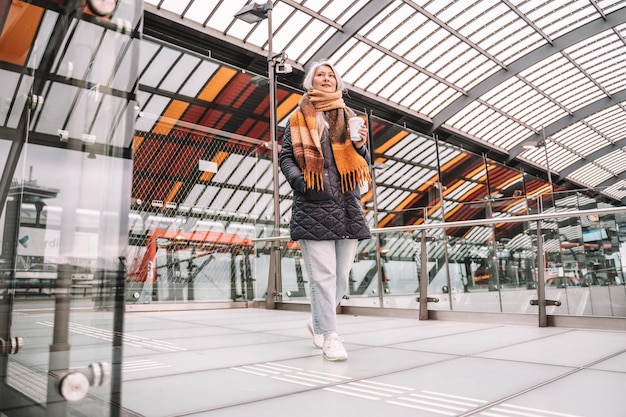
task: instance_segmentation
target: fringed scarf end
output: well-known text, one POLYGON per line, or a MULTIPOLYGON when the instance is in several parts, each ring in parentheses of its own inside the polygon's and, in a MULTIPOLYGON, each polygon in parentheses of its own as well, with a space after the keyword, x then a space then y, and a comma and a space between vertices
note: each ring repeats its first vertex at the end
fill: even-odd
POLYGON ((364 167, 357 170, 348 172, 342 175, 341 176, 341 189, 342 193, 355 189, 357 186, 361 186, 367 183, 371 182, 371 178, 368 167, 364 167))
POLYGON ((322 191, 324 190, 324 186, 323 182, 322 175, 314 172, 310 170, 305 170, 303 173, 306 187, 307 191, 309 189, 322 191))

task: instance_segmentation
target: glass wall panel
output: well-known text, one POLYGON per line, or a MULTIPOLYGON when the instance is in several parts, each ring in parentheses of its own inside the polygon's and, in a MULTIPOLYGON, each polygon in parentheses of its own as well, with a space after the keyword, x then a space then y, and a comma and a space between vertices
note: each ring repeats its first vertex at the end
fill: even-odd
POLYGON ((130 304, 201 302, 216 301, 249 301, 264 297, 267 284, 267 271, 257 273, 257 265, 264 271, 264 260, 269 257, 269 248, 259 247, 255 250, 253 239, 272 235, 268 216, 270 207, 262 196, 271 190, 257 187, 269 167, 256 151, 256 143, 243 143, 233 146, 229 138, 211 135, 198 124, 193 131, 184 129, 136 131, 137 155, 134 168, 132 223, 130 239, 131 259, 127 299, 130 304))
POLYGON ((130 148, 134 127, 138 53, 135 29, 142 16, 142 3, 122 0, 100 18, 78 1, 60 8, 55 2, 3 2, 3 12, 9 13, 1 23, 7 23, 0 35, 0 69, 2 76, 0 163, 3 174, 0 184, 0 239, 2 243, 0 264, 0 414, 37 416, 102 415, 116 416, 121 414, 121 379, 124 294, 132 164, 130 148), (114 85, 119 78, 127 80, 126 85, 114 85))

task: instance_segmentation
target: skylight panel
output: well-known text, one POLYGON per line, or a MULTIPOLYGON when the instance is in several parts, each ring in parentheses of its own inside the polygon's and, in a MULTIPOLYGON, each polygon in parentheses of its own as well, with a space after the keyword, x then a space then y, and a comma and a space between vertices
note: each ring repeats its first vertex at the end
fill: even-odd
POLYGON ((531 133, 528 128, 518 124, 511 121, 511 125, 508 131, 504 131, 497 135, 495 135, 491 141, 497 146, 505 150, 509 150, 516 145, 527 138, 531 133))
POLYGON ((306 34, 304 34, 292 43, 286 51, 290 58, 295 60, 297 62, 308 62, 314 54, 324 45, 328 42, 331 37, 338 31, 328 25, 312 43, 311 39, 307 39, 306 34))
POLYGON ((141 77, 141 83, 151 87, 157 87, 161 82, 176 60, 181 54, 179 51, 169 48, 162 48, 154 59, 159 65, 150 65, 141 77))
POLYGON ((141 102, 145 103, 143 109, 143 116, 137 119, 135 129, 141 131, 150 131, 155 124, 159 119, 164 110, 171 101, 168 97, 157 95, 150 95, 148 99, 140 98, 141 102))
POLYGON ((402 184, 400 179, 407 175, 408 172, 410 172, 410 164, 395 164, 394 167, 386 169, 377 175, 377 182, 380 183, 389 185, 402 184))
MULTIPOLYGON (((357 0, 349 2, 342 0, 332 0, 327 2, 328 6, 321 10, 320 8, 320 13, 324 16, 336 22, 341 25, 343 25, 372 0, 357 0)), ((386 11, 382 11, 382 15, 386 14, 386 11)), ((388 9, 392 7, 390 5, 388 9)), ((314 2, 308 1, 312 3, 314 2)))
POLYGON ((392 62, 383 71, 377 79, 375 79, 373 83, 368 86, 368 90, 372 91, 375 94, 386 97, 389 91, 393 91, 402 80, 398 81, 398 79, 402 77, 403 73, 406 69, 406 65, 397 61, 389 60, 392 62))
POLYGON ((493 131, 495 129, 501 129, 503 124, 510 120, 502 114, 495 112, 491 112, 485 115, 485 117, 477 121, 476 125, 472 128, 467 131, 471 134, 476 137, 482 138, 485 132, 493 131))
POLYGON ((406 185, 410 189, 417 189, 435 174, 435 170, 431 168, 423 168, 423 167, 416 170, 414 176, 410 178, 406 185))
MULTIPOLYGON (((327 39, 334 34, 336 30, 319 20, 310 19, 301 23, 290 23, 283 28, 286 29, 293 29, 291 34, 286 35, 281 31, 280 37, 284 37, 288 42, 282 48, 279 43, 276 51, 285 51, 290 59, 294 59, 298 62, 303 62, 301 56, 307 52, 311 55, 316 52, 323 44, 319 38, 327 39)), ((305 16, 300 14, 297 16, 305 16)))
POLYGON ((224 212, 235 191, 235 190, 228 188, 219 188, 219 190, 212 201, 207 206, 219 211, 220 212, 225 215, 228 214, 224 212))
POLYGON ((221 183, 232 183, 230 181, 231 175, 237 168, 241 163, 241 162, 244 157, 241 155, 233 154, 229 154, 229 155, 219 168, 216 174, 212 177, 212 182, 221 183))
MULTIPOLYGON (((0 99, 7 100, 13 100, 13 105, 5 125, 10 128, 17 128, 21 119, 22 113, 25 108, 27 99, 31 91, 33 82, 33 77, 29 76, 25 76, 14 78, 11 76, 7 76, 7 78, 0 78, 4 81, 0 85, 4 85, 8 88, 7 95, 1 95, 0 99), (19 79, 21 81, 15 91, 11 91, 17 84, 19 79), (7 83, 13 78, 16 83, 9 84, 7 83)), ((4 124, 4 116, 2 114, 2 110, 0 110, 0 119, 4 124)), ((4 109, 6 105, 6 101, 5 103, 0 103, 0 108, 4 109)), ((3 77, 9 73, 2 71, 0 73, 3 77)))
POLYGON ((387 32, 386 36, 378 41, 381 47, 393 51, 399 43, 403 42, 408 37, 414 34, 417 28, 413 23, 409 24, 408 19, 416 12, 406 5, 405 4, 400 12, 395 14, 390 20, 394 21, 388 25, 394 29, 387 32))
MULTIPOLYGON (((199 0, 191 0, 191 6, 188 8, 183 17, 196 22, 202 24, 206 21, 210 13, 212 13, 216 6, 214 2, 210 2, 199 0)), ((230 7, 237 10, 235 10, 227 16, 233 16, 240 8, 236 2, 228 1, 230 2, 222 2, 221 9, 227 9, 230 7)), ((185 1, 181 4, 184 4, 188 1, 185 1)))
POLYGON ((210 207, 215 197, 218 193, 221 188, 213 186, 208 186, 202 190, 202 194, 193 205, 201 208, 210 207))
POLYGON ((540 16, 534 13, 529 13, 529 17, 535 21, 553 40, 585 24, 592 20, 600 17, 591 4, 587 4, 582 7, 579 2, 572 1, 566 4, 559 4, 560 7, 553 7, 548 11, 541 9, 546 15, 540 16))
POLYGON ((626 137, 626 110, 624 110, 619 106, 617 105, 595 114, 586 119, 591 126, 602 131, 605 138, 613 141, 621 139, 626 137))
MULTIPOLYGON (((36 131, 53 135, 58 135, 59 121, 64 121, 68 119, 68 115, 72 117, 76 122, 68 127, 70 137, 77 138, 81 138, 84 132, 85 122, 85 117, 89 118, 93 117, 93 113, 88 113, 82 112, 82 117, 78 116, 74 111, 71 115, 67 114, 74 108, 74 100, 81 100, 77 105, 84 104, 84 98, 86 95, 86 91, 73 86, 54 82, 51 86, 47 95, 36 126, 36 131)), ((87 107, 78 107, 82 109, 87 107)))
POLYGON ((224 209, 238 213, 247 213, 247 210, 243 210, 241 206, 243 201, 245 200, 248 195, 248 192, 243 190, 235 190, 235 191, 230 198, 226 203, 224 209))
MULTIPOLYGON (((317 36, 316 26, 309 26, 314 19, 302 12, 296 10, 285 2, 275 2, 272 12, 273 30, 273 50, 277 52, 283 51, 299 31, 305 30, 309 37, 309 41, 317 36)), ((267 41, 267 23, 264 23, 265 31, 267 41)), ((323 25, 316 25, 319 27, 323 25)), ((324 29, 317 29, 320 31, 324 29)))
POLYGON ((46 10, 37 33, 37 37, 31 48, 31 50, 27 67, 32 68, 38 68, 43 57, 58 17, 58 13, 46 10))
POLYGON ((624 167, 624 162, 626 159, 626 151, 623 149, 618 149, 598 159, 598 163, 610 171, 615 175, 617 175, 623 171, 624 167))
POLYGON ((385 59, 385 55, 380 51, 373 49, 371 49, 367 54, 363 55, 350 72, 348 76, 352 79, 351 84, 364 89, 369 85, 372 80, 379 76, 379 73, 375 71, 377 65, 381 60, 385 59))
POLYGON ((230 178, 228 179, 228 183, 232 185, 240 186, 243 181, 247 178, 253 176, 252 173, 255 167, 256 159, 248 157, 242 157, 238 162, 238 163, 234 170, 229 170, 230 174, 230 178))
POLYGON ((182 15, 183 12, 187 7, 189 3, 189 0, 162 0, 161 8, 172 12, 178 15, 182 15))
POLYGON ((572 173, 567 177, 574 181, 587 186, 594 187, 608 179, 613 178, 613 174, 601 168, 595 164, 588 164, 572 173))
MULTIPOLYGON (((420 29, 422 36, 415 32, 415 37, 411 39, 407 39, 405 47, 407 52, 401 53, 405 58, 423 67, 431 60, 429 59, 425 59, 424 56, 436 50, 440 51, 442 42, 452 36, 449 33, 433 22, 427 20, 420 29)), ((399 50, 403 49, 401 44, 398 48, 399 50)))
MULTIPOLYGON (((547 148, 548 152, 548 161, 551 172, 559 172, 563 169, 572 164, 580 160, 582 158, 574 153, 573 153, 568 149, 564 148, 557 144, 549 143, 547 148)), ((545 164, 545 156, 544 158, 544 166, 547 167, 547 164, 545 164)))
POLYGON ((199 67, 195 68, 191 75, 184 83, 180 90, 180 94, 192 97, 196 97, 205 85, 208 79, 210 79, 213 73, 219 69, 219 65, 211 61, 203 60, 199 67))
POLYGON ((389 71, 390 75, 397 70, 397 74, 393 77, 389 76, 387 80, 387 84, 383 86, 383 88, 378 93, 381 97, 389 99, 391 95, 395 94, 398 90, 410 80, 412 79, 412 74, 416 74, 415 70, 409 69, 405 64, 401 62, 397 62, 389 71))
POLYGON ((414 88, 405 98, 400 101, 400 104, 417 111, 425 104, 438 97, 438 96, 445 87, 441 85, 438 81, 428 77, 426 77, 424 82, 414 88))
POLYGON ((160 48, 160 45, 145 39, 139 42, 141 42, 140 48, 141 52, 139 55, 139 73, 143 73, 145 71, 148 64, 153 61, 154 56, 157 54, 160 48))
POLYGON ((552 139, 556 142, 568 148, 581 155, 586 156, 606 145, 606 143, 599 134, 595 132, 584 123, 576 124, 581 128, 577 131, 573 129, 569 131, 569 134, 565 135, 560 134, 553 137, 552 139))
MULTIPOLYGON (((359 65, 364 56, 366 56, 372 48, 368 45, 361 42, 356 41, 351 44, 351 48, 337 51, 330 59, 334 63, 337 70, 343 77, 344 81, 351 83, 361 75, 361 67, 359 65)), ((365 61, 365 67, 371 66, 371 62, 365 61)))
MULTIPOLYGON (((124 54, 120 63, 114 75, 113 79, 110 83, 111 88, 123 91, 131 91, 137 81, 138 75, 138 70, 135 66, 135 60, 138 55, 143 55, 144 51, 142 49, 140 54, 139 49, 141 46, 139 39, 132 39, 129 41, 133 44, 123 52, 124 54)), ((141 65, 140 68, 144 68, 141 65)))
POLYGON ((410 193, 408 191, 398 190, 394 190, 388 197, 384 198, 382 202, 379 200, 380 208, 384 210, 397 210, 398 205, 407 198, 410 193))
POLYGON ((206 187, 205 185, 201 184, 195 184, 186 196, 182 204, 190 206, 194 206, 196 205, 196 201, 203 193, 206 187))
POLYGON ((184 54, 161 83, 160 88, 167 91, 176 92, 179 90, 185 81, 200 63, 200 58, 188 54, 184 54))
POLYGON ((426 140, 424 137, 418 136, 413 140, 414 143, 410 145, 404 146, 409 152, 403 158, 409 161, 417 161, 419 157, 423 156, 425 154, 429 154, 434 152, 434 144, 432 140, 426 140))
POLYGON ((257 171, 257 178, 256 189, 261 190, 270 190, 272 186, 273 180, 273 175, 271 167, 271 161, 262 159, 259 159, 257 162, 256 173, 257 171))
POLYGON ((448 120, 447 124, 456 128, 460 130, 464 129, 467 123, 482 113, 483 107, 481 103, 477 101, 474 101, 460 111, 454 115, 448 120))

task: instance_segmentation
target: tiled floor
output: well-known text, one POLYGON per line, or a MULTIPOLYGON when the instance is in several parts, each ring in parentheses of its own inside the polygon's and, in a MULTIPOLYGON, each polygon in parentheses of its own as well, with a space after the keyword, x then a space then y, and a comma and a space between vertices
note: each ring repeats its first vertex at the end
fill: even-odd
POLYGON ((292 416, 297 417, 406 416, 569 417, 574 416, 603 417, 626 417, 626 332, 438 321, 421 321, 403 318, 339 315, 339 329, 350 357, 346 362, 327 362, 312 344, 304 326, 309 313, 248 308, 240 309, 174 312, 135 312, 126 314, 126 336, 143 342, 124 347, 123 405, 129 412, 148 417, 171 416, 292 416))

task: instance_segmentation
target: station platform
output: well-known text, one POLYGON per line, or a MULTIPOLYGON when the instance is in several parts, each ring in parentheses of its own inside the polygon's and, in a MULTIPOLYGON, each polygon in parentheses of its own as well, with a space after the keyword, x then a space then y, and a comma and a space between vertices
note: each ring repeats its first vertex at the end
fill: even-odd
POLYGON ((626 408, 626 331, 613 331, 449 321, 355 315, 338 315, 339 331, 349 355, 346 362, 330 362, 323 359, 320 349, 314 347, 305 326, 310 312, 239 308, 235 309, 188 311, 135 312, 125 314, 125 331, 122 402, 126 416, 170 417, 179 416, 259 417, 266 416, 328 417, 337 416, 449 416, 624 417, 626 408))

